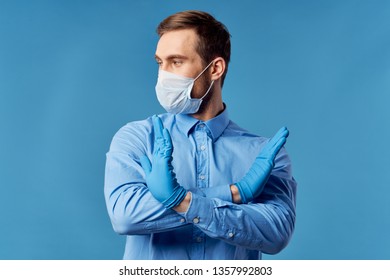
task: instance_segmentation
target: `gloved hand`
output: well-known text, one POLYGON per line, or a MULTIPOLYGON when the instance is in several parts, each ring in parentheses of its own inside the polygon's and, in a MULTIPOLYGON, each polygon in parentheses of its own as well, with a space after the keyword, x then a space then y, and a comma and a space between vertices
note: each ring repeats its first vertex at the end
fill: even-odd
POLYGON ((154 149, 152 163, 151 163, 146 155, 142 156, 140 159, 142 167, 146 175, 146 183, 153 196, 167 208, 172 208, 180 204, 180 203, 185 197, 187 191, 181 186, 178 183, 171 163, 173 158, 172 157, 173 147, 170 135, 167 129, 164 128, 160 118, 156 115, 152 117, 155 138, 154 141, 154 149))
POLYGON ((242 203, 247 203, 251 201, 261 193, 269 177, 274 166, 274 161, 276 156, 285 143, 288 136, 289 132, 286 127, 282 127, 274 136, 263 148, 259 154, 256 158, 255 161, 243 179, 235 184, 239 191, 242 203))

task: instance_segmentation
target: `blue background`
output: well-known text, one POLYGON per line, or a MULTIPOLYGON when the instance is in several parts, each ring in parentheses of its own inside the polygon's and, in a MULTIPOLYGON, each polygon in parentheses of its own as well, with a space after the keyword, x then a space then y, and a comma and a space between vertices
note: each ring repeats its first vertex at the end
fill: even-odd
POLYGON ((279 254, 264 259, 390 259, 390 178, 389 174, 390 100, 390 1, 338 1, 334 0, 306 1, 143 1, 108 0, 80 1, 1 1, 0 7, 0 259, 121 259, 124 247, 124 238, 114 234, 105 208, 103 189, 105 156, 114 133, 127 122, 145 118, 150 115, 163 112, 155 97, 154 89, 157 71, 153 55, 158 38, 154 31, 160 21, 174 12, 190 9, 206 10, 227 25, 232 35, 232 59, 223 94, 233 120, 250 131, 270 137, 280 126, 287 125, 292 133, 286 146, 292 158, 295 177, 299 183, 296 230, 289 246, 279 254))

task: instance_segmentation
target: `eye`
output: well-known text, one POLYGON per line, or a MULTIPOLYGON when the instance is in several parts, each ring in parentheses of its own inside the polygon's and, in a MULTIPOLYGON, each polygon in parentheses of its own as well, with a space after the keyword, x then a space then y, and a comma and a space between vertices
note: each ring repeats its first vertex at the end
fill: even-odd
POLYGON ((173 60, 173 64, 176 66, 178 66, 182 65, 183 61, 182 63, 182 60, 173 60))

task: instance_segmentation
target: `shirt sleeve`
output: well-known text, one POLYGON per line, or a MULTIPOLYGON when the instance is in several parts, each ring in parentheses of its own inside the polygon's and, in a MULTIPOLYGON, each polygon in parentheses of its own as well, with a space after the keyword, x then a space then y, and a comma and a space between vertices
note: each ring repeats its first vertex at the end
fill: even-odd
POLYGON ((173 210, 166 208, 152 196, 146 185, 143 170, 139 160, 140 156, 144 154, 152 158, 150 153, 152 142, 149 138, 151 134, 149 130, 148 126, 135 124, 131 123, 120 129, 114 137, 111 144, 110 149, 106 156, 105 178, 104 191, 105 199, 108 212, 113 228, 117 233, 126 235, 133 234, 146 234, 167 231, 184 225, 183 218, 173 210))
POLYGON ((197 194, 192 194, 192 198, 187 212, 181 213, 187 222, 191 223, 197 227, 210 237, 220 239, 233 245, 245 247, 252 250, 258 250, 270 254, 274 254, 280 252, 288 243, 294 230, 295 218, 295 208, 296 182, 292 176, 290 162, 285 152, 279 159, 261 195, 252 202, 247 204, 235 204, 231 202, 217 198, 202 197, 197 194))

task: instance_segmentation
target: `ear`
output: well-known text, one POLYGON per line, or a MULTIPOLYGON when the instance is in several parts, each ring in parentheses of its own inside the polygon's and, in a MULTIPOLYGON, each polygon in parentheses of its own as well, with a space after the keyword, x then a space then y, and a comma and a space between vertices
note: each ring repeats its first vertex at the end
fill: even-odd
POLYGON ((225 60, 221 57, 217 57, 214 61, 210 68, 211 68, 211 80, 213 80, 215 81, 222 77, 223 73, 225 72, 226 66, 225 60))

